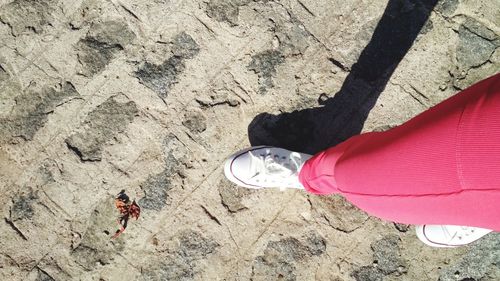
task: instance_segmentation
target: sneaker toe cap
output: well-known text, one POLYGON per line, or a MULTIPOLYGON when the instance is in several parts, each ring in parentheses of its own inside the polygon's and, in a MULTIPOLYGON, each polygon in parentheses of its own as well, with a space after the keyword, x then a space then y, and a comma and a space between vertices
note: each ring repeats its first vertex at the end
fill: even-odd
POLYGON ((250 175, 251 160, 251 156, 246 152, 234 156, 226 160, 225 167, 224 171, 227 178, 233 182, 240 185, 248 185, 248 179, 253 175, 250 175))

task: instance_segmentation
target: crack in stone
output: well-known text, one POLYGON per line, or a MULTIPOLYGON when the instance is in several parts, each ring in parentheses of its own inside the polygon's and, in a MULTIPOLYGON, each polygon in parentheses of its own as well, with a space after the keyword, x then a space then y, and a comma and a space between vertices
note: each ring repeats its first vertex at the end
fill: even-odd
POLYGON ((297 1, 301 7, 305 10, 307 10, 305 11, 311 15, 311 16, 316 17, 316 15, 304 4, 301 0, 297 0, 297 1))
POLYGON ((200 206, 203 210, 204 212, 208 217, 219 225, 222 226, 222 225, 218 218, 215 216, 209 211, 208 210, 205 206, 201 205, 200 206))
POLYGON ((10 220, 6 218, 4 218, 4 221, 19 235, 23 240, 27 241, 28 239, 22 232, 19 228, 16 227, 14 223, 10 220))

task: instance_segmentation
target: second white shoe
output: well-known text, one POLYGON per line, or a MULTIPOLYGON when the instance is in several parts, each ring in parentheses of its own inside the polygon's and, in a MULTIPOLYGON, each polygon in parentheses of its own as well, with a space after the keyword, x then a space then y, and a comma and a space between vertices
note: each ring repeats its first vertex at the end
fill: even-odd
POLYGON ((304 189, 298 178, 298 175, 305 161, 312 157, 311 155, 291 151, 281 148, 266 146, 258 146, 242 150, 234 154, 227 159, 224 168, 225 176, 231 181, 240 186, 255 189, 276 187, 281 189, 289 188, 304 189))
POLYGON ((465 226, 443 225, 418 225, 416 228, 416 233, 418 238, 427 245, 435 247, 456 247, 465 245, 475 241, 492 231, 492 230, 482 228, 465 226))

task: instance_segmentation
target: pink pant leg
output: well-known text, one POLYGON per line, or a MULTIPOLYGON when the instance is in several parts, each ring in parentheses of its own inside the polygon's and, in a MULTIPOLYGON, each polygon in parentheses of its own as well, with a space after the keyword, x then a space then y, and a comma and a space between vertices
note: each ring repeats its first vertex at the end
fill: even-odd
POLYGON ((500 202, 489 199, 500 196, 500 124, 500 73, 478 83, 441 103, 403 124, 386 132, 365 134, 354 137, 337 146, 319 153, 305 163, 299 177, 307 191, 317 194, 341 193, 359 207, 372 214, 387 219, 402 222, 420 224, 427 221, 431 223, 472 225, 473 221, 480 221, 479 226, 494 229, 500 229, 500 220, 495 219, 500 216, 500 202))

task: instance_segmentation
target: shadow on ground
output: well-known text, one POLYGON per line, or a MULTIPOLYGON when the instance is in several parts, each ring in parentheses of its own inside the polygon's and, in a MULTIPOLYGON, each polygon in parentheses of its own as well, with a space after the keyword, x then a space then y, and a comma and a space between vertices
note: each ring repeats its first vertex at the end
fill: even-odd
MULTIPOLYGON (((368 115, 396 68, 410 48, 427 21, 438 0, 405 1, 397 0, 390 0, 368 44, 362 52, 358 60, 352 67, 340 90, 331 98, 320 102, 320 107, 305 109, 277 115, 266 113, 259 114, 252 121, 248 127, 248 134, 251 145, 268 145, 277 146, 297 151, 313 154, 335 145, 361 132, 368 115)), ((339 63, 332 60, 335 65, 339 63)))

